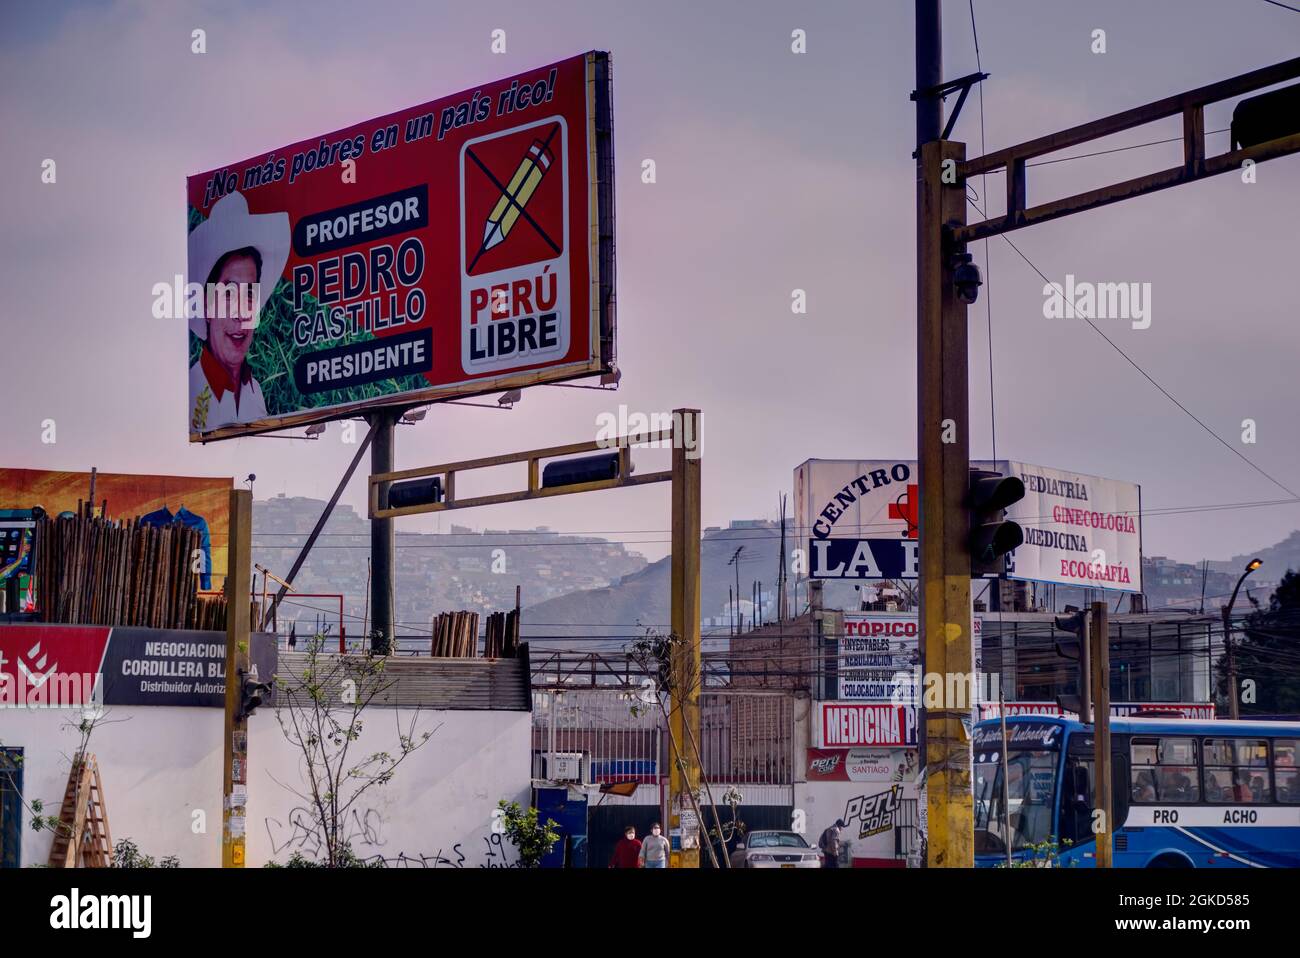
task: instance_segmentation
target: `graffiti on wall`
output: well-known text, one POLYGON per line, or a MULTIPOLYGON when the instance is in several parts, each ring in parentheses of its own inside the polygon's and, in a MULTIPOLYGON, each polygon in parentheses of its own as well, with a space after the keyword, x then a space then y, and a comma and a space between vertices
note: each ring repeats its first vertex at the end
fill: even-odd
MULTIPOLYGON (((512 861, 500 834, 492 833, 482 836, 483 845, 473 862, 463 848, 464 842, 457 842, 448 849, 439 848, 433 853, 394 852, 386 848, 387 840, 383 835, 384 819, 375 808, 364 810, 351 809, 340 825, 340 837, 352 850, 361 863, 373 867, 412 868, 520 868, 523 864, 516 858, 512 861)), ((324 840, 313 812, 303 805, 290 810, 286 823, 269 816, 264 821, 273 856, 300 854, 309 859, 320 860, 325 852, 324 840)))

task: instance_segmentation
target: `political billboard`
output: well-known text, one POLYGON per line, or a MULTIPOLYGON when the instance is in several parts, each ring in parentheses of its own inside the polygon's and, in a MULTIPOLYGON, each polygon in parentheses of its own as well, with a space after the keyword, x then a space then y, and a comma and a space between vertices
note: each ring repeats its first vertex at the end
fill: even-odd
POLYGON ((380 406, 410 405, 598 374, 611 370, 615 360, 613 154, 609 55, 593 51, 188 177, 188 277, 183 292, 189 328, 187 418, 190 441, 214 440, 349 416, 380 406))
MULTIPOLYGON (((1141 593, 1141 534, 1140 487, 1136 484, 1010 460, 973 461, 970 466, 1021 478, 1027 491, 1024 498, 1007 509, 1007 517, 1023 527, 1025 542, 1007 557, 1006 574, 1011 578, 1141 593)), ((919 574, 919 524, 920 498, 917 462, 908 460, 809 460, 796 467, 794 475, 796 537, 806 547, 809 575, 814 578, 873 579, 916 579, 919 574)))

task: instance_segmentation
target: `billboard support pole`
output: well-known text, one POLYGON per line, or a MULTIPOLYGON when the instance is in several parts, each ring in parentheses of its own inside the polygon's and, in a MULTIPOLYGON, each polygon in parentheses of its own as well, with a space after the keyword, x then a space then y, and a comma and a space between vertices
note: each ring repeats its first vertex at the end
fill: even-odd
MULTIPOLYGON (((371 518, 371 555, 372 567, 370 603, 372 610, 372 624, 369 638, 371 652, 385 654, 394 650, 393 574, 394 570, 394 528, 392 518, 371 518)), ((395 467, 395 425, 400 413, 390 409, 380 409, 369 415, 371 444, 371 474, 391 473, 395 467)), ((389 482, 379 483, 377 492, 381 508, 387 508, 389 482)))
POLYGON ((247 718, 240 715, 243 676, 249 671, 251 562, 252 494, 250 490, 232 488, 230 492, 229 519, 229 545, 226 583, 226 627, 225 694, 223 749, 222 867, 245 867, 246 805, 235 805, 234 786, 247 786, 247 718))
MULTIPOLYGON (((338 501, 365 453, 370 447, 374 434, 373 428, 367 434, 325 508, 290 569, 285 579, 280 582, 280 587, 270 606, 269 617, 274 618, 280 604, 324 528, 338 501)), ((342 630, 342 617, 340 617, 340 629, 342 630)))

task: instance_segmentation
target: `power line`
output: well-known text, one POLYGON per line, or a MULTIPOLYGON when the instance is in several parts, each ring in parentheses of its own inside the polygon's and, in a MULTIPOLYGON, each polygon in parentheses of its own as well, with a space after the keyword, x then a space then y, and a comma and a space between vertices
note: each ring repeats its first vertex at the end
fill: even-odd
POLYGON ((1288 4, 1280 2, 1280 0, 1264 0, 1264 2, 1295 12, 1300 13, 1300 8, 1289 6, 1288 4))
MULTIPOLYGON (((1126 361, 1160 392, 1225 448, 1275 485, 1287 492, 1293 499, 1300 498, 1297 493, 1271 475, 1226 441, 1178 400, 1149 374, 1118 345, 1087 317, 1079 317, 1090 327, 1126 361)), ((1004 234, 1000 234, 1010 247, 1050 286, 1055 288, 1055 284, 1004 234)), ((987 216, 982 209, 968 198, 971 204, 981 216, 987 216)))

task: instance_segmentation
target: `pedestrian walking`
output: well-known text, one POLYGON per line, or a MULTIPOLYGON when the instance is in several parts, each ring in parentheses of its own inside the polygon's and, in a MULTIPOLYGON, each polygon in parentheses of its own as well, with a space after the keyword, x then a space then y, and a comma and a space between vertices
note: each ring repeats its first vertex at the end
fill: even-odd
POLYGON ((651 827, 651 831, 641 844, 639 855, 641 867, 648 868, 667 868, 670 845, 668 839, 661 834, 661 826, 659 822, 654 822, 651 827))
POLYGON ((614 868, 638 868, 640 864, 641 841, 636 838, 636 831, 634 826, 628 825, 625 829, 624 836, 616 845, 610 860, 609 867, 614 868))
POLYGON ((823 831, 819 841, 819 848, 823 856, 823 868, 837 868, 839 864, 840 840, 840 831, 845 825, 844 820, 838 820, 823 831))

